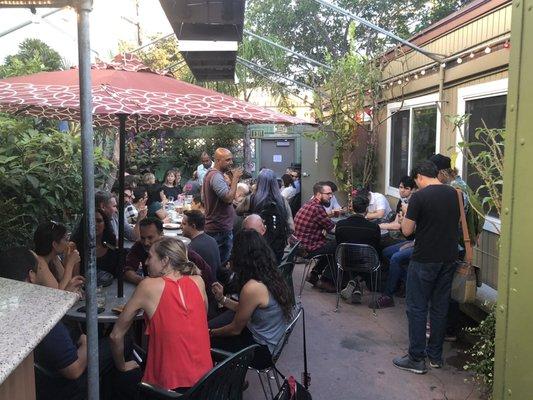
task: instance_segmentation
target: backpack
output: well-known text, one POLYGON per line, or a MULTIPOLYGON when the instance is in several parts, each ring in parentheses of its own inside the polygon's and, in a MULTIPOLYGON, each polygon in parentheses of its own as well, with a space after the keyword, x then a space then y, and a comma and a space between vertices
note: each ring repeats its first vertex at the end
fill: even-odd
POLYGON ((258 213, 263 220, 267 230, 265 236, 266 240, 274 251, 278 251, 285 248, 287 241, 289 231, 286 218, 283 217, 275 202, 273 201, 267 201, 258 213))

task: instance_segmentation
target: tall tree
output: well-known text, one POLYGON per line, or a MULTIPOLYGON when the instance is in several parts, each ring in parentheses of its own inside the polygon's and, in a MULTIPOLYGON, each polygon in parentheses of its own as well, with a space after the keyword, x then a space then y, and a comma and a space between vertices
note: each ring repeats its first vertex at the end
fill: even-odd
POLYGON ((42 41, 38 39, 30 39, 25 40, 20 44, 18 53, 6 57, 4 64, 0 66, 0 78, 30 74, 42 71, 52 71, 60 69, 65 65, 59 53, 42 41))

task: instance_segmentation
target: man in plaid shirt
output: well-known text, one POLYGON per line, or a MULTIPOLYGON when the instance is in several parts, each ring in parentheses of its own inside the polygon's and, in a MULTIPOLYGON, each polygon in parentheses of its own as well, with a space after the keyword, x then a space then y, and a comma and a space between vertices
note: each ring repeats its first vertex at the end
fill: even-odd
MULTIPOLYGON (((328 217, 324 208, 329 206, 333 193, 331 187, 324 182, 318 182, 313 187, 313 196, 308 202, 303 205, 294 218, 295 228, 294 236, 299 240, 302 247, 308 252, 308 256, 311 257, 321 254, 335 254, 336 244, 335 240, 326 240, 325 232, 332 232, 335 226, 332 220, 328 217)), ((307 281, 321 289, 330 292, 335 292, 335 288, 332 282, 332 271, 328 270, 324 271, 327 265, 327 257, 323 257, 306 278, 307 281), (322 275, 319 280, 320 273, 322 275)))

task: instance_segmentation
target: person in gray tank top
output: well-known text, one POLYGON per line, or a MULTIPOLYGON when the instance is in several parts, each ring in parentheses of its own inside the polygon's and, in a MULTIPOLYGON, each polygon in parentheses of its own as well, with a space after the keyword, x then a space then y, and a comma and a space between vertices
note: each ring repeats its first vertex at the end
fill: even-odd
POLYGON ((286 328, 291 319, 294 302, 287 285, 277 268, 274 254, 262 236, 254 230, 241 230, 236 236, 232 252, 231 261, 232 269, 236 275, 241 289, 238 302, 224 296, 222 284, 218 283, 213 284, 213 292, 218 302, 230 310, 235 311, 235 316, 229 324, 210 330, 211 346, 232 352, 236 352, 253 344, 261 345, 255 353, 252 364, 254 368, 262 369, 271 365, 271 355, 278 343, 282 338, 286 328))

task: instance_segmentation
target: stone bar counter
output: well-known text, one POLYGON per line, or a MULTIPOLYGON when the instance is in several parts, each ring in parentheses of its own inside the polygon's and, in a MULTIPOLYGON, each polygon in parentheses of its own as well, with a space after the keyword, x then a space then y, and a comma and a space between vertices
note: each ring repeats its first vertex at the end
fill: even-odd
POLYGON ((64 315, 77 300, 77 295, 64 291, 12 280, 0 278, 0 400, 26 400, 35 399, 35 383, 33 361, 33 350, 64 315))

